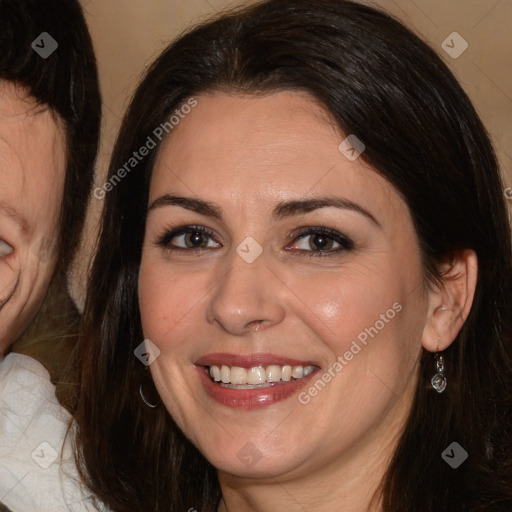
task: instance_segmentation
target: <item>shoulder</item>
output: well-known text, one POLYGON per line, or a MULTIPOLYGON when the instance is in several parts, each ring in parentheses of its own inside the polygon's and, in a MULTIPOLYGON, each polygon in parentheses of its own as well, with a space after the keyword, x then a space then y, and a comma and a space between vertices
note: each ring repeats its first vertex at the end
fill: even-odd
POLYGON ((58 403, 55 394, 55 388, 46 369, 37 361, 25 355, 11 353, 0 362, 0 461, 0 495, 2 502, 14 512, 49 510, 56 511, 97 510, 87 506, 84 494, 78 480, 69 438, 67 433, 71 415, 58 403))
POLYGON ((54 397, 54 387, 50 379, 48 371, 36 360, 28 356, 16 353, 12 353, 0 361, 0 407, 4 408, 9 406, 22 414, 28 408, 32 409, 38 407, 48 399, 54 397))
POLYGON ((0 431, 2 435, 2 443, 0 447, 0 457, 11 447, 18 447, 20 442, 24 445, 31 438, 45 437, 45 441, 62 441, 70 417, 66 410, 61 407, 55 395, 55 388, 46 369, 36 360, 24 355, 12 353, 0 362, 0 431))

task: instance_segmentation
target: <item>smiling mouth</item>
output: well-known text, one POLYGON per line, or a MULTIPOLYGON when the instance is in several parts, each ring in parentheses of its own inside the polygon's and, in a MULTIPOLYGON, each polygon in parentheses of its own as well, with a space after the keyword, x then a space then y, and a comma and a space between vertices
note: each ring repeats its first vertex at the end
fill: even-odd
POLYGON ((210 380, 225 388, 242 390, 253 389, 260 389, 274 386, 280 383, 285 383, 297 381, 309 375, 315 370, 314 366, 269 365, 265 366, 255 366, 247 368, 237 366, 219 365, 210 365, 205 367, 205 370, 210 377, 210 380))

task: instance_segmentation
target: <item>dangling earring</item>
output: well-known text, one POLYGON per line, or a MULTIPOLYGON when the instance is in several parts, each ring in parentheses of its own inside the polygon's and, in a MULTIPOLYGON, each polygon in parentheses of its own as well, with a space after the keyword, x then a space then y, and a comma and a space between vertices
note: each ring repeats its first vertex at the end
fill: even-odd
POLYGON ((447 380, 444 374, 444 359, 442 355, 438 353, 434 354, 436 374, 432 377, 431 382, 432 386, 438 393, 442 393, 446 388, 447 384, 447 380))
MULTIPOLYGON (((139 387, 139 390, 140 396, 142 400, 148 407, 153 409, 157 408, 160 404, 160 400, 159 399, 155 399, 153 404, 145 395, 144 390, 144 384, 151 380, 151 379, 146 378, 146 379, 142 381, 139 387)), ((146 366, 146 370, 148 369, 146 366)))

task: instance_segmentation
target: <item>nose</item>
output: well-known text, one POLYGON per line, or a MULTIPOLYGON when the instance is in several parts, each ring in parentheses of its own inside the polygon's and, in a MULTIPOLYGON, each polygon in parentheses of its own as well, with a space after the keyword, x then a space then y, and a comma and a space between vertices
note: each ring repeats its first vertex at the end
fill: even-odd
POLYGON ((248 332, 254 331, 276 325, 283 321, 285 314, 283 291, 283 285, 272 271, 267 266, 263 254, 254 262, 249 264, 235 254, 230 270, 223 277, 211 296, 208 306, 208 321, 213 324, 218 324, 227 332, 233 335, 240 336, 248 332))

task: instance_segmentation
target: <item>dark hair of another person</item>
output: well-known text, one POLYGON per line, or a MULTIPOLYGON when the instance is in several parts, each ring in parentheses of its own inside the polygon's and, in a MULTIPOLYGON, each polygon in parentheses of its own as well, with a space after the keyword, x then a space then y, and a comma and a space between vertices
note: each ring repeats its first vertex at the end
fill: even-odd
MULTIPOLYGON (((479 275, 472 309, 456 340, 445 353, 448 388, 440 395, 429 386, 434 369, 432 354, 423 351, 414 403, 379 492, 385 512, 512 511, 511 431, 512 363, 511 327, 512 293, 511 238, 500 175, 490 140, 470 101, 444 63, 432 49, 391 17, 367 6, 340 0, 272 0, 224 15, 189 32, 168 47, 148 70, 130 105, 115 146, 109 172, 112 177, 188 97, 218 91, 234 94, 269 94, 279 91, 306 91, 330 112, 344 134, 355 134, 367 147, 361 157, 394 186, 409 207, 418 238, 426 282, 440 283, 440 265, 459 249, 470 248, 478 255, 479 275), (469 458, 455 471, 440 456, 454 440, 467 450, 469 458)), ((181 433, 164 407, 148 410, 138 392, 145 370, 132 351, 143 341, 137 290, 150 183, 158 147, 108 193, 99 245, 90 280, 80 350, 83 366, 81 394, 77 406, 77 458, 89 487, 115 512, 141 511, 215 511, 221 495, 215 469, 181 433)))
POLYGON ((66 271, 78 245, 85 216, 87 203, 93 180, 95 159, 97 154, 101 115, 101 102, 96 62, 91 38, 78 0, 0 0, 0 79, 23 86, 39 105, 46 106, 63 121, 66 137, 66 173, 63 200, 60 212, 60 228, 55 240, 47 241, 57 249, 57 269, 66 271), (58 48, 47 58, 42 58, 32 47, 32 43, 44 32, 48 33, 58 44, 58 48))

